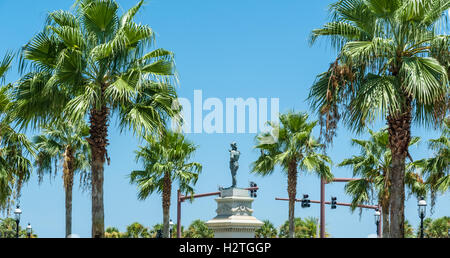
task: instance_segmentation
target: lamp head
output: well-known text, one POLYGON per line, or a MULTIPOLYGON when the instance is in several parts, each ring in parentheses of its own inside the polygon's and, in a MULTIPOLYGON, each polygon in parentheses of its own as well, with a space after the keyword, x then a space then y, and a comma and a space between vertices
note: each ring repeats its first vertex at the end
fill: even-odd
POLYGON ((377 209, 376 209, 374 214, 375 220, 376 223, 380 221, 381 217, 381 212, 377 209))
POLYGON ((14 211, 16 221, 20 221, 20 216, 22 212, 19 206, 20 205, 17 205, 15 210, 14 211))
POLYGON ((30 223, 29 222, 26 228, 26 231, 29 236, 31 233, 32 228, 30 223))
POLYGON ((424 218, 426 215, 426 208, 427 204, 423 197, 422 196, 418 203, 418 210, 419 216, 420 218, 424 218))
POLYGON ((423 207, 427 206, 427 204, 425 200, 421 199, 418 203, 418 206, 422 206, 423 207))

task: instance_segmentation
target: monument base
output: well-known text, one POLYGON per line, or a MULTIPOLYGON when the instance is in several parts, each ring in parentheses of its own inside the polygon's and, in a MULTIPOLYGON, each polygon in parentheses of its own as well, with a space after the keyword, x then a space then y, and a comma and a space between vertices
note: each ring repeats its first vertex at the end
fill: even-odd
POLYGON ((252 216, 253 211, 252 206, 254 199, 249 196, 248 190, 237 188, 220 189, 221 194, 219 198, 215 199, 218 207, 216 211, 217 215, 216 217, 206 223, 208 227, 214 231, 214 238, 254 238, 255 231, 263 225, 264 223, 252 216))

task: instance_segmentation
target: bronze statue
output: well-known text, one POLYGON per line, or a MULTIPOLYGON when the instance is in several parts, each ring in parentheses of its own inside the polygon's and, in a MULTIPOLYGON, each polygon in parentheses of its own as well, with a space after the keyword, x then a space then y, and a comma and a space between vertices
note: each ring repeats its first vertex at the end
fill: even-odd
POLYGON ((236 178, 236 174, 239 167, 239 165, 238 161, 240 156, 240 152, 237 150, 237 146, 236 142, 232 142, 234 143, 231 143, 231 150, 229 150, 230 154, 230 167, 232 178, 232 184, 231 188, 237 187, 236 186, 237 182, 236 178))

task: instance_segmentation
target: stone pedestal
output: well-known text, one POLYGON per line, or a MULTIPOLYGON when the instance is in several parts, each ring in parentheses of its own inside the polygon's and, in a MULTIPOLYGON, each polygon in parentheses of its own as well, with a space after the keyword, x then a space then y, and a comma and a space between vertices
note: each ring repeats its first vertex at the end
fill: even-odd
POLYGON ((236 188, 229 188, 227 189, 222 189, 220 197, 216 199, 217 205, 217 216, 206 223, 208 227, 214 231, 214 238, 254 238, 255 231, 264 224, 253 216, 252 215, 253 211, 252 207, 252 203, 254 199, 249 196, 249 191, 244 189, 236 188))

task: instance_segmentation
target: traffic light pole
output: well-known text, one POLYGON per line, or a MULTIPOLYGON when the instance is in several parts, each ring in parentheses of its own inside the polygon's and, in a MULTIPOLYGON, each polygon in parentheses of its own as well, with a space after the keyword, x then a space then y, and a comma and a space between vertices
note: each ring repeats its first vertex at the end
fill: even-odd
MULTIPOLYGON (((325 190, 325 186, 328 182, 323 177, 321 178, 320 193, 320 238, 325 238, 325 190)), ((335 182, 347 182, 356 180, 358 179, 342 178, 336 178, 332 181, 335 182)))
MULTIPOLYGON (((193 199, 205 197, 214 196, 220 196, 221 191, 217 192, 214 192, 201 194, 197 194, 186 196, 182 195, 180 190, 178 190, 177 195, 177 238, 181 238, 181 203, 188 199, 193 199)), ((256 191, 260 188, 258 187, 251 187, 247 188, 243 188, 246 190, 251 191, 256 191)))
POLYGON ((320 238, 325 238, 325 186, 326 182, 324 178, 322 177, 321 177, 320 196, 320 228, 319 226, 320 232, 320 238))
MULTIPOLYGON (((379 208, 379 206, 371 205, 357 205, 358 208, 374 209, 375 210, 379 208)), ((353 205, 350 203, 341 203, 337 202, 336 205, 339 206, 345 206, 350 207, 353 205)), ((285 201, 289 201, 289 199, 287 198, 275 198, 275 200, 285 201)), ((310 203, 321 204, 321 201, 315 200, 311 200, 310 203)), ((324 203, 325 205, 329 205, 332 203, 328 201, 325 201, 324 203)), ((297 202, 301 202, 303 200, 299 199, 294 200, 297 202)))
MULTIPOLYGON (((325 209, 321 207, 325 207, 325 205, 331 205, 331 202, 326 201, 322 201, 310 200, 310 203, 320 204, 321 208, 321 218, 324 218, 325 209)), ((325 223, 325 219, 321 219, 320 222, 320 238, 325 238, 325 234, 324 229, 322 232, 322 227, 323 229, 325 228, 324 223, 325 223)), ((362 208, 371 209, 375 209, 373 210, 379 209, 379 206, 369 205, 357 205, 357 207, 362 208)), ((381 223, 380 221, 377 225, 377 234, 379 238, 381 234, 381 223)), ((338 206, 345 206, 350 207, 353 205, 350 203, 342 203, 336 202, 337 207, 338 206)), ((275 198, 275 200, 285 201, 289 201, 289 199, 287 198, 275 198)), ((298 202, 302 202, 302 200, 301 199, 297 199, 294 201, 298 202)))
MULTIPOLYGON (((321 206, 320 221, 320 238, 325 238, 325 185, 329 183, 330 182, 326 182, 325 178, 322 177, 321 180, 321 197, 320 195, 321 200, 320 202, 321 206)), ((359 179, 347 178, 334 178, 332 182, 348 182, 357 180, 359 179)))
MULTIPOLYGON (((320 189, 320 201, 309 201, 312 203, 320 204, 320 238, 325 238, 325 205, 327 204, 331 204, 331 202, 326 202, 325 199, 325 185, 331 183, 326 181, 325 178, 321 178, 320 189)), ((332 182, 347 182, 359 180, 360 179, 350 178, 334 178, 332 182)), ((356 207, 362 208, 375 209, 379 209, 379 206, 365 205, 359 205, 356 207)), ((351 204, 349 203, 336 203, 336 205, 341 206, 351 206, 351 204)), ((282 198, 275 198, 275 200, 280 200, 287 201, 290 199, 282 198)), ((301 202, 303 200, 296 199, 295 201, 297 202, 301 202)), ((378 228, 379 230, 381 227, 381 223, 379 223, 378 228)))

